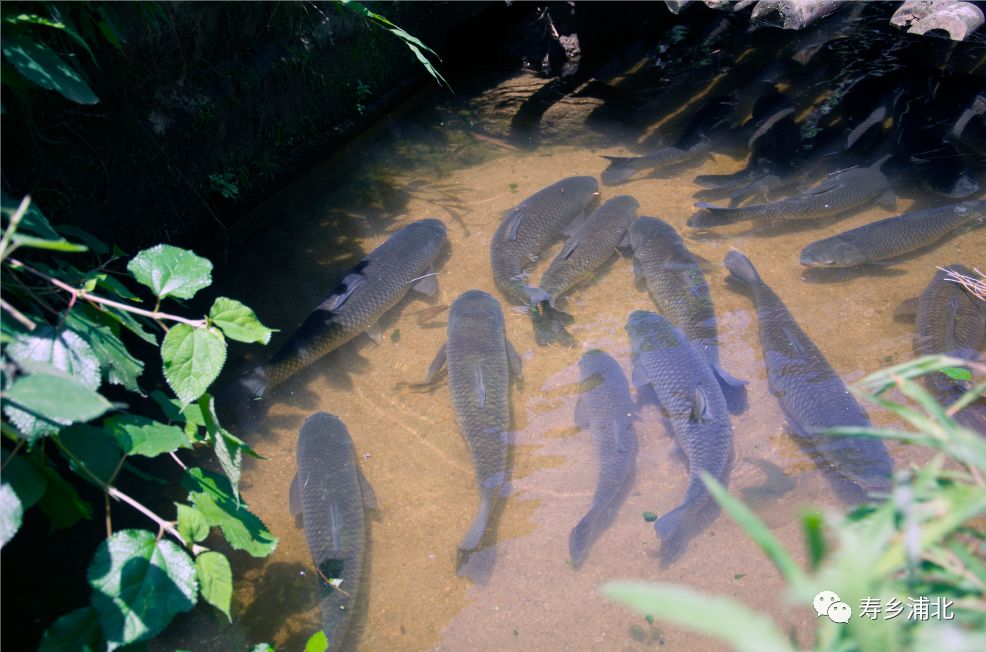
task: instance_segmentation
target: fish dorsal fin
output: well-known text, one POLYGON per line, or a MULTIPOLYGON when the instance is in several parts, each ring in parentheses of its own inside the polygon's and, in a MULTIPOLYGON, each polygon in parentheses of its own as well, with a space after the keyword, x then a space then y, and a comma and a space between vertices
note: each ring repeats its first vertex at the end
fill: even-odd
POLYGON ((430 266, 426 274, 412 281, 412 290, 430 297, 436 296, 438 292, 438 288, 437 275, 430 266))
POLYGON ((575 234, 567 240, 563 248, 558 254, 557 259, 566 260, 573 254, 582 242, 581 234, 575 234))
POLYGON ((334 554, 338 553, 342 542, 341 538, 343 526, 343 521, 338 502, 331 500, 327 507, 327 512, 330 538, 334 554))
POLYGON ((689 417, 691 421, 699 423, 704 423, 709 420, 708 415, 709 408, 707 396, 703 387, 697 385, 692 398, 692 409, 689 417))
POLYGON ((806 194, 813 195, 818 195, 833 191, 841 187, 842 183, 839 175, 836 175, 831 178, 823 182, 808 190, 806 194))
POLYGON ((781 330, 785 336, 792 350, 798 353, 805 353, 805 348, 801 340, 793 330, 788 326, 781 326, 781 330))
POLYGON ((518 208, 514 208, 508 216, 508 227, 505 236, 507 240, 513 241, 517 239, 518 232, 524 218, 524 213, 518 208))
POLYGON ((918 312, 919 298, 917 297, 912 297, 903 301, 902 301, 896 309, 893 316, 895 320, 902 321, 914 321, 918 312))
POLYGON ((621 453, 629 452, 631 444, 631 434, 629 421, 629 417, 620 416, 613 419, 611 426, 614 434, 617 451, 621 453))
POLYGON ((482 367, 478 366, 474 370, 474 387, 480 408, 485 410, 486 394, 486 390, 482 367))
POLYGON ((348 273, 336 289, 322 304, 321 308, 334 312, 338 311, 353 295, 364 284, 365 278, 360 272, 348 273))
POLYGON ((290 485, 289 496, 289 503, 290 511, 294 516, 296 520, 296 524, 300 526, 303 525, 302 518, 303 513, 299 473, 296 473, 294 476, 290 485))

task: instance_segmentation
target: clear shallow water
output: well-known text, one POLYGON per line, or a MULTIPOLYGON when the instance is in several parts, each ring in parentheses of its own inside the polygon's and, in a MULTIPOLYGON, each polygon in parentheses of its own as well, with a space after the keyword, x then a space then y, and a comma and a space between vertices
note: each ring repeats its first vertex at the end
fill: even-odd
MULTIPOLYGON (((471 462, 444 386, 429 394, 396 389, 397 383, 420 380, 445 337, 446 312, 421 325, 417 313, 431 305, 449 304, 462 292, 476 287, 496 295, 489 263, 489 243, 503 212, 538 190, 570 174, 599 175, 607 164, 598 154, 633 155, 626 149, 544 145, 530 153, 463 136, 459 120, 438 120, 426 110, 424 118, 391 118, 378 136, 365 139, 292 186, 259 211, 253 222, 267 225, 239 247, 219 282, 218 292, 248 302, 266 324, 282 329, 268 350, 243 347, 231 353, 232 367, 243 372, 272 353, 351 266, 398 228, 414 220, 437 216, 447 222, 450 253, 439 265, 439 296, 432 302, 411 296, 383 319, 383 340, 376 345, 363 335, 279 387, 267 420, 249 442, 267 461, 249 461, 242 480, 245 499, 281 541, 274 555, 263 562, 234 556, 237 579, 233 627, 200 613, 181 620, 167 642, 194 649, 238 649, 266 639, 282 649, 301 649, 308 635, 320 628, 309 551, 287 507, 298 430, 307 416, 320 409, 340 416, 348 426, 382 511, 371 523, 357 650, 632 650, 667 646, 671 649, 721 649, 708 639, 657 623, 657 628, 597 595, 605 581, 628 578, 684 583, 700 591, 731 596, 796 630, 803 645, 815 625, 812 606, 785 603, 782 581, 767 559, 727 516, 719 515, 676 563, 661 569, 656 556, 659 542, 642 512, 664 513, 679 503, 685 491, 687 468, 652 406, 644 407, 636 430, 640 445, 635 483, 610 529, 597 540, 580 570, 568 565, 568 534, 589 506, 596 479, 592 434, 574 429, 573 412, 578 390, 577 361, 585 349, 603 348, 620 361, 629 378, 629 345, 622 326, 632 309, 655 309, 645 290, 634 287, 631 259, 616 255, 594 283, 571 292, 566 309, 577 318, 570 331, 582 345, 574 349, 537 347, 529 318, 503 303, 508 336, 524 360, 524 384, 512 390, 511 491, 479 558, 496 556, 491 572, 469 578, 455 575, 456 547, 479 505, 471 462)), ((785 431, 780 407, 768 391, 752 300, 726 286, 722 258, 731 246, 745 252, 846 382, 912 355, 912 326, 892 320, 898 303, 921 292, 939 264, 982 265, 986 229, 970 230, 892 266, 843 277, 836 282, 818 282, 798 263, 798 253, 808 242, 907 210, 909 202, 899 200, 897 212, 876 207, 786 231, 754 230, 750 222, 700 232, 688 228, 697 174, 729 173, 742 168, 743 161, 717 155, 671 178, 642 180, 602 191, 602 199, 629 193, 640 202, 639 215, 656 216, 676 226, 692 252, 708 261, 705 271, 716 307, 723 368, 749 381, 749 410, 733 419, 735 458, 730 488, 735 495, 766 480, 749 458, 768 459, 797 480, 794 490, 759 506, 757 510, 799 560, 805 556, 797 517, 801 509, 841 505, 831 487, 785 431)), ((891 443, 896 469, 923 458, 922 452, 891 443)), ((561 245, 560 241, 531 272, 535 281, 561 245)), ((893 422, 887 413, 867 408, 875 425, 893 422)))

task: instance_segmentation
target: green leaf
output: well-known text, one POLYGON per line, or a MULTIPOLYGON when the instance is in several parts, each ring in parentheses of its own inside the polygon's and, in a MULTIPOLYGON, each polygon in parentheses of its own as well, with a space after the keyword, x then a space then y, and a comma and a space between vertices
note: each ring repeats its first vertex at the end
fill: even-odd
POLYGON ((824 557, 826 550, 826 545, 822 529, 823 521, 820 513, 815 511, 810 511, 802 514, 801 520, 808 551, 808 561, 811 569, 816 570, 824 557))
POLYGON ((25 511, 38 502, 45 493, 46 485, 46 478, 44 474, 36 465, 30 454, 20 454, 12 456, 4 448, 2 452, 3 480, 9 483, 17 494, 25 511))
POLYGON ((92 515, 92 507, 80 497, 74 487, 59 475, 57 471, 49 465, 45 464, 42 468, 46 481, 46 490, 38 505, 49 519, 51 523, 51 529, 55 530, 70 527, 82 519, 89 519, 92 515))
POLYGON ((210 528, 201 512, 191 507, 181 504, 177 504, 177 525, 179 532, 186 541, 191 542, 199 542, 203 540, 208 536, 210 528))
POLYGON ((99 623, 98 614, 90 605, 67 613, 56 620, 45 632, 37 652, 97 652, 105 649, 105 643, 99 623))
POLYGON ((219 427, 214 411, 214 402, 211 396, 206 394, 199 399, 198 406, 207 429, 212 438, 215 452, 220 464, 230 483, 235 498, 239 502, 239 481, 241 473, 242 457, 242 450, 237 444, 226 437, 226 432, 219 427))
POLYGON ((25 77, 38 86, 47 90, 55 90, 68 99, 81 104, 97 104, 99 100, 77 71, 46 45, 29 37, 20 35, 5 35, 2 44, 2 52, 5 58, 25 77))
POLYGON ((202 597, 225 614, 228 620, 232 622, 230 611, 232 592, 232 573, 230 565, 226 557, 219 552, 209 551, 196 556, 195 566, 202 597))
POLYGON ((189 448, 189 442, 183 431, 179 427, 162 423, 143 417, 131 414, 115 415, 107 420, 104 425, 127 454, 154 457, 160 454, 172 452, 180 448, 189 448))
POLYGON ((0 547, 5 546, 18 531, 22 523, 24 508, 17 494, 9 483, 3 482, 0 486, 0 547))
POLYGON ((144 364, 130 353, 118 336, 119 325, 104 313, 84 304, 77 307, 67 314, 65 324, 84 339, 90 346, 101 363, 107 382, 120 385, 133 392, 141 393, 137 380, 143 372, 144 364), (112 323, 116 328, 110 327, 112 323))
POLYGON ((190 299, 200 290, 211 285, 212 262, 190 251, 169 245, 161 244, 138 253, 127 265, 128 269, 137 281, 150 288, 158 298, 162 299, 168 296, 184 299, 190 299))
POLYGON ((65 329, 58 331, 48 325, 34 330, 31 334, 19 337, 7 348, 7 354, 19 364, 28 361, 46 363, 63 372, 76 378, 88 388, 95 390, 100 386, 100 361, 89 344, 78 333, 65 329))
POLYGON ((307 640, 305 647, 305 652, 324 652, 329 648, 329 643, 326 634, 322 631, 318 631, 307 640))
POLYGON ((90 472, 106 484, 111 482, 123 455, 121 448, 109 432, 103 429, 85 425, 74 425, 62 431, 59 435, 59 440, 63 447, 71 453, 70 464, 75 472, 88 482, 92 482, 90 472), (77 463, 83 465, 89 472, 76 468, 77 463))
POLYGON ((190 491, 189 499, 193 506, 201 512, 210 526, 219 526, 227 540, 234 549, 243 550, 256 557, 266 557, 276 548, 277 540, 269 531, 260 519, 250 512, 243 503, 237 502, 229 482, 225 477, 197 468, 192 468, 183 476, 182 483, 190 491))
MULTIPOLYGON (((59 236, 47 219, 34 203, 30 203, 25 212, 18 227, 18 231, 29 231, 38 236, 48 239, 58 239, 59 236)), ((15 200, 3 192, 0 196, 0 213, 9 220, 19 208, 20 200, 15 200)))
POLYGON ((144 530, 131 529, 116 532, 99 546, 89 567, 88 578, 93 591, 91 601, 99 616, 99 621, 110 649, 153 637, 164 629, 176 614, 190 610, 195 604, 198 590, 194 565, 188 554, 172 541, 157 538, 154 533, 144 530))
POLYGON ((943 374, 950 378, 955 380, 968 381, 972 379, 972 375, 970 370, 959 367, 948 367, 938 370, 943 374))
POLYGON ((84 244, 95 253, 101 255, 109 254, 109 247, 102 241, 89 233, 83 229, 69 225, 57 225, 56 229, 59 234, 65 236, 69 236, 78 240, 84 244))
POLYGON ((229 338, 240 342, 268 344, 273 330, 263 325, 256 316, 253 310, 238 301, 223 297, 218 297, 209 312, 209 317, 223 332, 229 338))
POLYGON ((88 421, 101 415, 112 407, 106 399, 73 377, 61 375, 35 373, 17 378, 7 392, 4 409, 10 419, 28 438, 30 442, 36 441, 38 430, 27 432, 24 427, 24 416, 30 417, 30 425, 44 424, 40 430, 40 435, 57 430, 57 424, 66 425, 71 423, 88 421))
POLYGON ((721 639, 740 652, 790 652, 794 649, 770 619, 729 598, 705 596, 687 588, 666 584, 650 584, 639 582, 614 582, 602 586, 602 593, 607 597, 630 607, 639 613, 651 614, 657 618, 721 639))
POLYGON ((259 643, 252 648, 250 652, 275 652, 275 648, 267 643, 259 643))
POLYGON ((52 240, 21 234, 14 234, 10 240, 17 246, 63 252, 83 252, 88 250, 87 246, 69 242, 61 238, 52 240))
POLYGON ((186 324, 178 324, 170 329, 164 340, 161 349, 165 379, 182 403, 189 403, 199 398, 219 375, 226 358, 226 341, 218 331, 204 328, 194 328, 186 324))

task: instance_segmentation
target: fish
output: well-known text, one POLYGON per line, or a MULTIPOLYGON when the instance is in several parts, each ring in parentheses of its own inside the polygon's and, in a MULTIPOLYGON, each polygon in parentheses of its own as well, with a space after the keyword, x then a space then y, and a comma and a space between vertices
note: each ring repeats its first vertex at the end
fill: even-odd
POLYGON ((598 184, 592 176, 577 176, 563 179, 532 195, 506 213, 491 242, 491 263, 495 284, 502 294, 514 305, 527 306, 529 301, 525 269, 536 261, 541 252, 559 237, 564 230, 578 221, 599 194, 598 184))
MULTIPOLYGON (((986 337, 986 301, 974 296, 969 289, 949 278, 948 270, 970 277, 975 278, 975 273, 960 264, 953 264, 936 271, 932 280, 918 298, 914 350, 921 355, 942 354, 975 362, 981 358, 980 352, 986 337)), ((935 373, 924 376, 925 385, 942 405, 951 405, 972 387, 972 382, 953 379, 941 373, 935 373)), ((986 402, 981 398, 955 414, 956 421, 986 436, 986 402)))
POLYGON ((986 200, 978 200, 911 212, 877 221, 809 244, 800 253, 800 264, 811 267, 850 267, 882 261, 925 247, 938 241, 954 230, 964 225, 986 217, 986 200))
POLYGON ((602 156, 609 162, 609 166, 602 172, 601 179, 604 185, 609 186, 619 185, 628 181, 640 171, 647 170, 658 172, 679 165, 690 162, 707 153, 711 149, 712 141, 708 138, 702 138, 689 148, 682 148, 670 146, 661 148, 648 155, 636 157, 626 157, 602 156))
POLYGON ((314 310, 272 358, 223 388, 217 396, 217 404, 234 422, 244 426, 259 409, 256 405, 269 391, 293 375, 374 326, 381 316, 394 306, 412 289, 428 296, 437 295, 437 281, 432 266, 446 240, 446 227, 439 219, 427 219, 414 222, 400 229, 346 273, 342 280, 314 310))
POLYGON ((698 534, 698 515, 712 503, 710 494, 701 478, 703 471, 726 485, 733 456, 733 434, 725 400, 718 382, 704 359, 689 342, 684 333, 665 317, 652 312, 637 310, 630 314, 626 327, 633 354, 633 381, 638 390, 638 397, 648 388, 652 389, 659 405, 670 424, 674 439, 688 460, 688 485, 683 502, 655 522, 655 529, 661 540, 661 561, 665 566, 676 559, 685 551, 688 542, 698 534))
POLYGON ((636 277, 644 282, 659 312, 682 330, 718 379, 733 411, 742 411, 745 401, 745 382, 727 373, 720 364, 716 316, 709 288, 698 262, 688 250, 676 230, 664 221, 651 217, 640 217, 631 223, 628 234, 633 254, 633 264, 636 277))
POLYGON ((360 589, 366 543, 365 508, 376 509, 376 498, 359 471, 354 446, 347 428, 340 418, 320 411, 306 419, 300 431, 297 446, 297 470, 290 487, 290 510, 303 525, 307 542, 319 579, 322 607, 322 628, 329 642, 329 650, 335 651, 342 648, 360 589))
POLYGON ((744 220, 793 220, 810 219, 838 215, 874 201, 891 208, 897 204, 891 189, 891 182, 880 170, 880 166, 888 159, 889 154, 867 167, 856 167, 836 173, 826 180, 807 191, 776 202, 736 207, 723 207, 704 202, 697 202, 694 206, 705 210, 689 218, 688 225, 694 227, 714 226, 744 220))
POLYGON ((870 427, 869 417, 815 344, 800 327, 777 294, 764 282, 748 258, 739 251, 734 250, 727 253, 724 263, 733 277, 751 289, 756 307, 759 324, 759 333, 771 392, 777 399, 787 419, 788 426, 812 457, 861 489, 873 493, 886 493, 890 488, 893 466, 883 441, 875 439, 825 435, 822 431, 829 427, 846 426, 870 427))
POLYGON ((563 326, 572 321, 571 316, 555 308, 558 299, 575 286, 591 279, 595 271, 601 267, 626 240, 627 229, 640 205, 633 197, 622 195, 609 200, 593 212, 582 224, 575 228, 572 234, 540 279, 539 287, 528 290, 532 308, 531 312, 537 343, 543 346, 556 341, 573 347, 576 342, 563 326))
POLYGON ((597 481, 590 508, 572 530, 569 537, 569 552, 573 567, 580 566, 593 544, 609 525, 618 511, 633 481, 637 444, 634 428, 635 412, 627 381, 619 364, 606 353, 596 348, 586 352, 579 361, 580 379, 580 393, 575 410, 575 423, 579 428, 592 432, 598 464, 597 481))
POLYGON ((522 361, 506 337, 504 318, 498 301, 486 292, 471 290, 459 296, 451 305, 447 329, 448 339, 439 351, 429 369, 426 385, 435 385, 439 380, 443 370, 447 371, 449 391, 460 430, 465 440, 473 462, 480 498, 480 507, 470 529, 459 545, 458 566, 463 565, 469 553, 478 548, 492 513, 504 488, 507 477, 507 431, 510 419, 509 391, 511 378, 521 379, 522 361))

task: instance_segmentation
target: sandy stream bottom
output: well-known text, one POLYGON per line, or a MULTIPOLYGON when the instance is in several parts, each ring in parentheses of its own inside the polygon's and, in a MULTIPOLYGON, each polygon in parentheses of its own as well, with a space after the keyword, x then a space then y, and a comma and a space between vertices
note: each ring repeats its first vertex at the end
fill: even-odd
MULTIPOLYGON (((578 359, 587 348, 603 348, 620 361, 629 378, 629 347, 623 326, 630 310, 655 308, 645 291, 634 287, 631 260, 617 255, 595 283, 571 292, 568 307, 581 348, 539 348, 534 341, 529 318, 504 305, 508 336, 524 359, 524 384, 512 390, 512 489, 484 555, 496 557, 491 574, 477 582, 454 573, 456 547, 478 506, 473 470, 444 386, 430 394, 396 390, 398 382, 421 379, 445 337, 445 313, 420 326, 415 314, 430 302, 410 297, 384 320, 384 336, 379 345, 362 336, 283 385, 253 447, 270 460, 247 464, 243 484, 246 501, 281 541, 270 559, 237 570, 234 627, 202 615, 185 620, 175 637, 192 649, 241 649, 265 639, 293 651, 319 626, 308 547, 287 508, 298 427, 309 414, 322 409, 340 416, 348 425, 383 511, 370 525, 369 567, 361 589, 367 599, 355 650, 632 650, 665 647, 676 650, 726 649, 713 640, 645 619, 600 597, 598 589, 606 581, 629 578, 684 583, 699 591, 728 596, 773 616, 784 631, 795 630, 803 646, 809 642, 816 617, 810 605, 786 603, 782 579, 758 548, 729 518, 721 514, 676 563, 662 569, 655 556, 659 542, 641 512, 664 513, 679 503, 686 487, 686 467, 652 406, 644 408, 636 430, 640 444, 635 484, 612 526, 595 544, 580 570, 570 568, 567 545, 569 532, 588 507, 596 479, 592 435, 573 428, 578 359)), ((802 562, 805 554, 797 516, 803 505, 840 505, 829 485, 784 431, 782 411, 768 390, 751 299, 726 287, 722 258, 731 246, 744 251, 846 381, 912 356, 912 326, 893 321, 895 306, 923 290, 937 266, 957 262, 973 266, 986 247, 986 228, 966 232, 886 270, 829 283, 806 283, 797 253, 809 242, 895 213, 878 207, 795 231, 750 233, 750 222, 702 233, 688 229, 695 175, 733 172, 742 162, 719 156, 672 179, 649 179, 602 190, 603 200, 625 193, 638 198, 641 214, 659 217, 678 227, 691 251, 710 262, 706 274, 716 307, 723 367, 749 382, 749 410, 733 419, 735 460, 731 491, 763 483, 764 475, 745 460, 764 457, 798 478, 796 489, 759 509, 775 534, 802 562)), ((451 254, 439 268, 439 304, 449 304, 462 292, 476 287, 496 295, 489 265, 489 243, 503 211, 565 175, 602 173, 606 162, 594 151, 570 147, 545 147, 533 153, 508 153, 431 181, 442 189, 436 195, 418 177, 390 169, 389 184, 415 187, 400 217, 384 226, 355 199, 341 207, 324 177, 263 209, 280 216, 238 253, 219 289, 254 306, 263 322, 283 329, 271 347, 275 349, 357 258, 409 221, 438 216, 447 222, 451 254), (458 199, 462 221, 457 223, 439 204, 448 194, 458 199)), ((925 456, 922 452, 891 444, 896 469, 925 456)), ((874 424, 890 424, 889 414, 869 408, 874 424)), ((561 243, 532 272, 536 280, 561 243)), ((243 355, 259 360, 268 352, 251 350, 243 355)))

